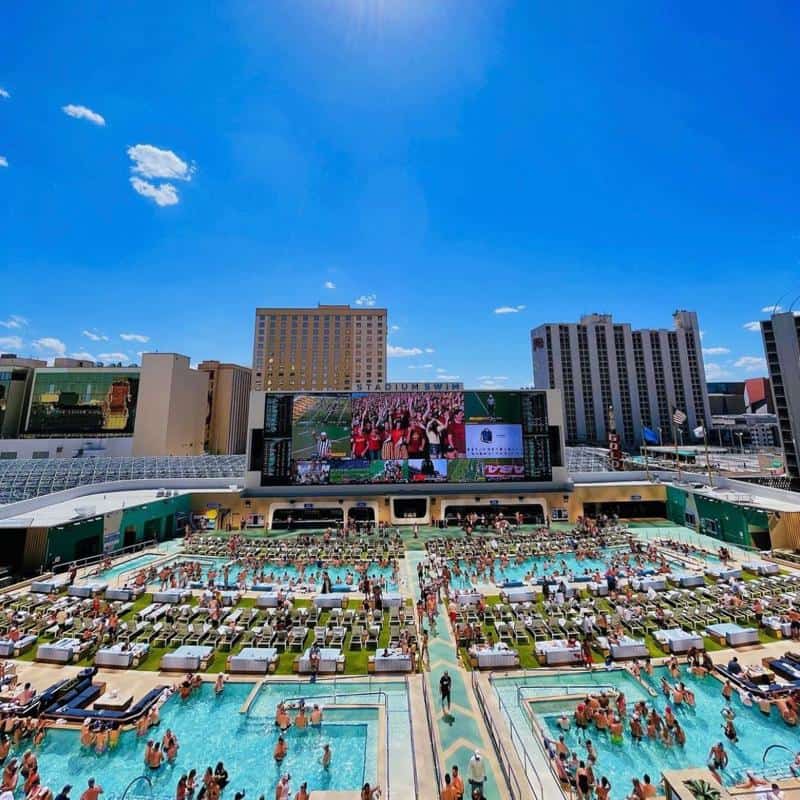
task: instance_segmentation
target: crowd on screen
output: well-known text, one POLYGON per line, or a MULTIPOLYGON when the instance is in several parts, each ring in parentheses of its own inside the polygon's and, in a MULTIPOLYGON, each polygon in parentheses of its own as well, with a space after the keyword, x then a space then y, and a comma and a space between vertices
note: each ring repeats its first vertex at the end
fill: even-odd
POLYGON ((423 393, 379 393, 353 398, 353 422, 351 436, 351 451, 353 458, 371 460, 464 458, 466 454, 466 442, 463 399, 463 392, 423 393))

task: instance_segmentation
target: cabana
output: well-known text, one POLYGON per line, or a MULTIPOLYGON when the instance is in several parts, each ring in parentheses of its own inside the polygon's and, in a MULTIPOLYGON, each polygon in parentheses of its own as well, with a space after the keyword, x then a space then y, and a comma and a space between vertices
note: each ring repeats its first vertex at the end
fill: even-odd
POLYGON ((583 662, 581 647, 578 643, 569 647, 567 640, 561 639, 555 640, 541 641, 535 643, 535 651, 537 658, 548 666, 555 665, 565 665, 578 664, 583 662))
POLYGON ((191 591, 187 589, 168 589, 170 590, 155 592, 153 594, 153 603, 178 605, 187 601, 191 596, 191 591))
POLYGON ((515 668, 519 666, 519 655, 517 651, 512 649, 500 642, 490 646, 473 645, 469 650, 470 662, 479 669, 515 668))
POLYGON ((735 623, 719 623, 707 626, 706 633, 720 643, 735 647, 750 644, 757 644, 759 640, 757 629, 743 627, 735 623))
POLYGON ((213 647, 206 645, 182 645, 173 652, 165 655, 161 658, 160 668, 163 670, 169 670, 189 672, 200 670, 204 670, 207 666, 213 652, 213 647))
POLYGON ((15 658, 30 649, 37 640, 37 636, 32 634, 27 634, 22 636, 16 641, 6 638, 0 639, 0 657, 7 658, 15 658))
POLYGON ((40 645, 36 654, 36 661, 62 664, 66 664, 79 659, 83 654, 91 646, 91 642, 84 642, 75 638, 64 638, 56 642, 40 645))
MULTIPOLYGON (((344 672, 345 658, 342 654, 340 648, 320 648, 319 653, 319 658, 318 673, 329 673, 344 672)), ((312 672, 310 656, 310 647, 302 655, 295 660, 296 669, 301 673, 308 673, 312 672)))
POLYGON ((278 659, 277 649, 272 647, 265 648, 255 647, 245 647, 238 654, 230 656, 227 661, 228 671, 232 674, 260 674, 264 675, 275 670, 278 659))
POLYGON ((74 584, 68 587, 67 592, 68 596, 80 598, 89 598, 102 593, 106 591, 108 587, 108 583, 101 581, 89 581, 79 584, 74 584))
POLYGON ((671 653, 687 653, 692 647, 701 650, 704 648, 703 638, 697 633, 685 631, 679 628, 673 628, 669 629, 661 629, 653 632, 653 636, 662 648, 671 653))
POLYGON ((413 672, 413 666, 412 656, 397 649, 381 649, 375 653, 375 655, 369 657, 368 666, 368 672, 413 672))
POLYGON ((126 669, 133 667, 137 667, 146 656, 149 651, 149 644, 142 642, 136 642, 129 645, 116 644, 99 649, 95 655, 94 663, 96 667, 126 669))

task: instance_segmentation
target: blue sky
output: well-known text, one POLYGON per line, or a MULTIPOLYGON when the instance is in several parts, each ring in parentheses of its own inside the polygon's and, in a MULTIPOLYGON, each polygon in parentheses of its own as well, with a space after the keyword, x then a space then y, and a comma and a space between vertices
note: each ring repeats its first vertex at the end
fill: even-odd
POLYGON ((85 353, 134 359, 141 350, 156 349, 249 363, 254 306, 357 301, 389 307, 392 353, 389 371, 391 380, 457 376, 466 383, 517 386, 531 382, 528 330, 542 321, 575 320, 583 312, 606 311, 637 326, 669 326, 674 308, 698 309, 710 378, 745 376, 763 372, 761 336, 743 326, 764 316, 762 308, 800 296, 800 106, 797 102, 799 6, 795 3, 521 2, 453 0, 282 0, 207 3, 135 1, 48 5, 18 4, 0 30, 0 349, 36 354, 85 353))

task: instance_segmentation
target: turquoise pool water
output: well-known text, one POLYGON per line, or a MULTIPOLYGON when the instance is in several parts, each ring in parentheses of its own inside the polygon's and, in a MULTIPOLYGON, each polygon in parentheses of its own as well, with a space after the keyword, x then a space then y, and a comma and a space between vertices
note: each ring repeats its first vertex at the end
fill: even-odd
POLYGON ((118 564, 113 565, 108 569, 101 572, 98 576, 111 582, 123 574, 137 571, 147 566, 162 557, 160 554, 143 554, 118 564))
MULTIPOLYGON (((224 558, 194 556, 188 555, 167 562, 173 567, 182 562, 199 562, 202 566, 201 578, 204 583, 208 580, 208 574, 211 569, 217 573, 216 582, 223 582, 222 570, 226 564, 230 564, 228 581, 232 584, 238 581, 240 573, 245 570, 245 580, 248 585, 253 582, 252 571, 245 567, 241 567, 224 558)), ((352 586, 356 591, 358 583, 358 576, 352 566, 328 567, 320 569, 315 566, 306 567, 302 582, 320 585, 322 571, 327 571, 333 583, 345 583, 349 574, 352 578, 352 586)), ((264 583, 287 583, 300 579, 296 566, 273 563, 266 563, 263 567, 264 583)), ((391 568, 373 565, 367 570, 371 579, 384 579, 389 590, 395 591, 398 585, 393 581, 391 568)))
MULTIPOLYGON (((558 574, 563 574, 565 570, 575 577, 591 575, 599 571, 602 575, 608 568, 608 562, 613 556, 621 557, 627 550, 623 548, 606 548, 601 551, 602 558, 577 558, 574 553, 559 553, 552 556, 539 556, 527 558, 520 564, 513 563, 503 566, 500 559, 494 560, 494 576, 497 584, 507 580, 516 581, 524 581, 528 575, 534 579, 558 574)), ((484 573, 475 578, 475 568, 460 558, 456 563, 463 574, 452 577, 451 584, 457 588, 466 588, 477 583, 490 583, 489 576, 484 573)), ((638 563, 632 553, 621 559, 629 566, 634 566, 638 563)), ((643 563, 644 568, 656 568, 656 564, 645 559, 643 563)), ((675 567, 676 572, 684 568, 679 563, 670 561, 670 565, 675 567)))
MULTIPOLYGON (((682 667, 682 681, 696 693, 696 708, 681 706, 674 710, 686 734, 686 745, 669 747, 647 739, 637 746, 632 740, 627 726, 622 744, 613 744, 607 735, 592 729, 586 732, 597 750, 596 777, 606 776, 612 782, 612 798, 622 798, 631 792, 631 779, 649 772, 655 783, 663 770, 705 765, 712 745, 722 740, 729 757, 728 767, 721 773, 728 786, 743 779, 745 770, 750 769, 770 777, 788 775, 788 753, 775 752, 764 768, 762 761, 764 750, 773 743, 786 743, 793 735, 776 714, 766 718, 757 708, 746 708, 735 696, 732 706, 736 712, 735 724, 740 738, 737 743, 729 742, 723 735, 721 683, 713 678, 697 679, 682 667)), ((597 672, 592 675, 584 672, 558 676, 494 680, 495 689, 525 741, 525 747, 537 748, 530 733, 530 722, 518 701, 518 689, 534 683, 537 688, 521 689, 522 699, 563 692, 569 686, 595 684, 611 686, 624 692, 630 704, 643 698, 651 708, 654 704, 661 715, 668 703, 659 689, 661 675, 669 678, 666 668, 657 668, 648 683, 658 692, 654 698, 625 671, 597 672)), ((542 728, 555 741, 562 732, 556 723, 564 710, 570 716, 587 689, 575 689, 575 701, 546 701, 532 705, 542 728)), ((584 736, 573 724, 565 736, 566 744, 582 758, 586 755, 584 736)))
POLYGON ((207 767, 223 761, 230 776, 230 784, 223 798, 241 789, 246 790, 248 798, 256 798, 263 793, 270 798, 281 774, 288 771, 292 776, 292 797, 302 781, 308 781, 309 790, 345 791, 360 788, 365 780, 376 781, 377 747, 379 718, 375 709, 330 709, 320 729, 287 732, 288 756, 279 768, 271 755, 278 735, 273 723, 275 706, 280 699, 302 695, 313 697, 324 684, 266 684, 248 714, 239 713, 253 685, 229 683, 220 697, 215 697, 211 685, 207 684, 186 701, 174 695, 161 708, 161 724, 147 737, 160 740, 169 727, 179 738, 180 748, 175 764, 166 764, 154 772, 143 765, 145 739, 138 739, 133 731, 124 732, 115 751, 100 756, 80 748, 78 732, 51 729, 38 755, 42 782, 57 791, 67 782, 73 785, 73 796, 79 796, 92 776, 104 787, 104 797, 119 797, 131 780, 144 773, 152 780, 154 798, 173 798, 179 777, 194 767, 200 776, 207 767), (319 762, 324 742, 330 744, 333 755, 332 767, 326 771, 319 762))

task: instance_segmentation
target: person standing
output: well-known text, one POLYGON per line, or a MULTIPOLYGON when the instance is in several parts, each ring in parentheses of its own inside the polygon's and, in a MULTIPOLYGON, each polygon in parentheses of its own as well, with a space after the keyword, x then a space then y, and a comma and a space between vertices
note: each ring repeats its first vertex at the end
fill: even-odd
POLYGON ((477 749, 469 762, 467 772, 467 777, 473 794, 476 789, 483 795, 483 786, 486 780, 486 774, 484 761, 480 753, 477 749))
POLYGON ((448 713, 451 707, 451 695, 452 679, 446 669, 440 679, 439 685, 440 687, 440 693, 442 709, 444 711, 446 704, 448 713))
POLYGON ((453 765, 451 772, 451 784, 455 794, 455 800, 463 800, 464 793, 465 789, 463 781, 460 775, 458 765, 453 765))
POLYGON ((87 787, 82 794, 80 800, 98 800, 99 795, 103 793, 103 790, 101 786, 97 786, 94 778, 89 778, 87 787))

